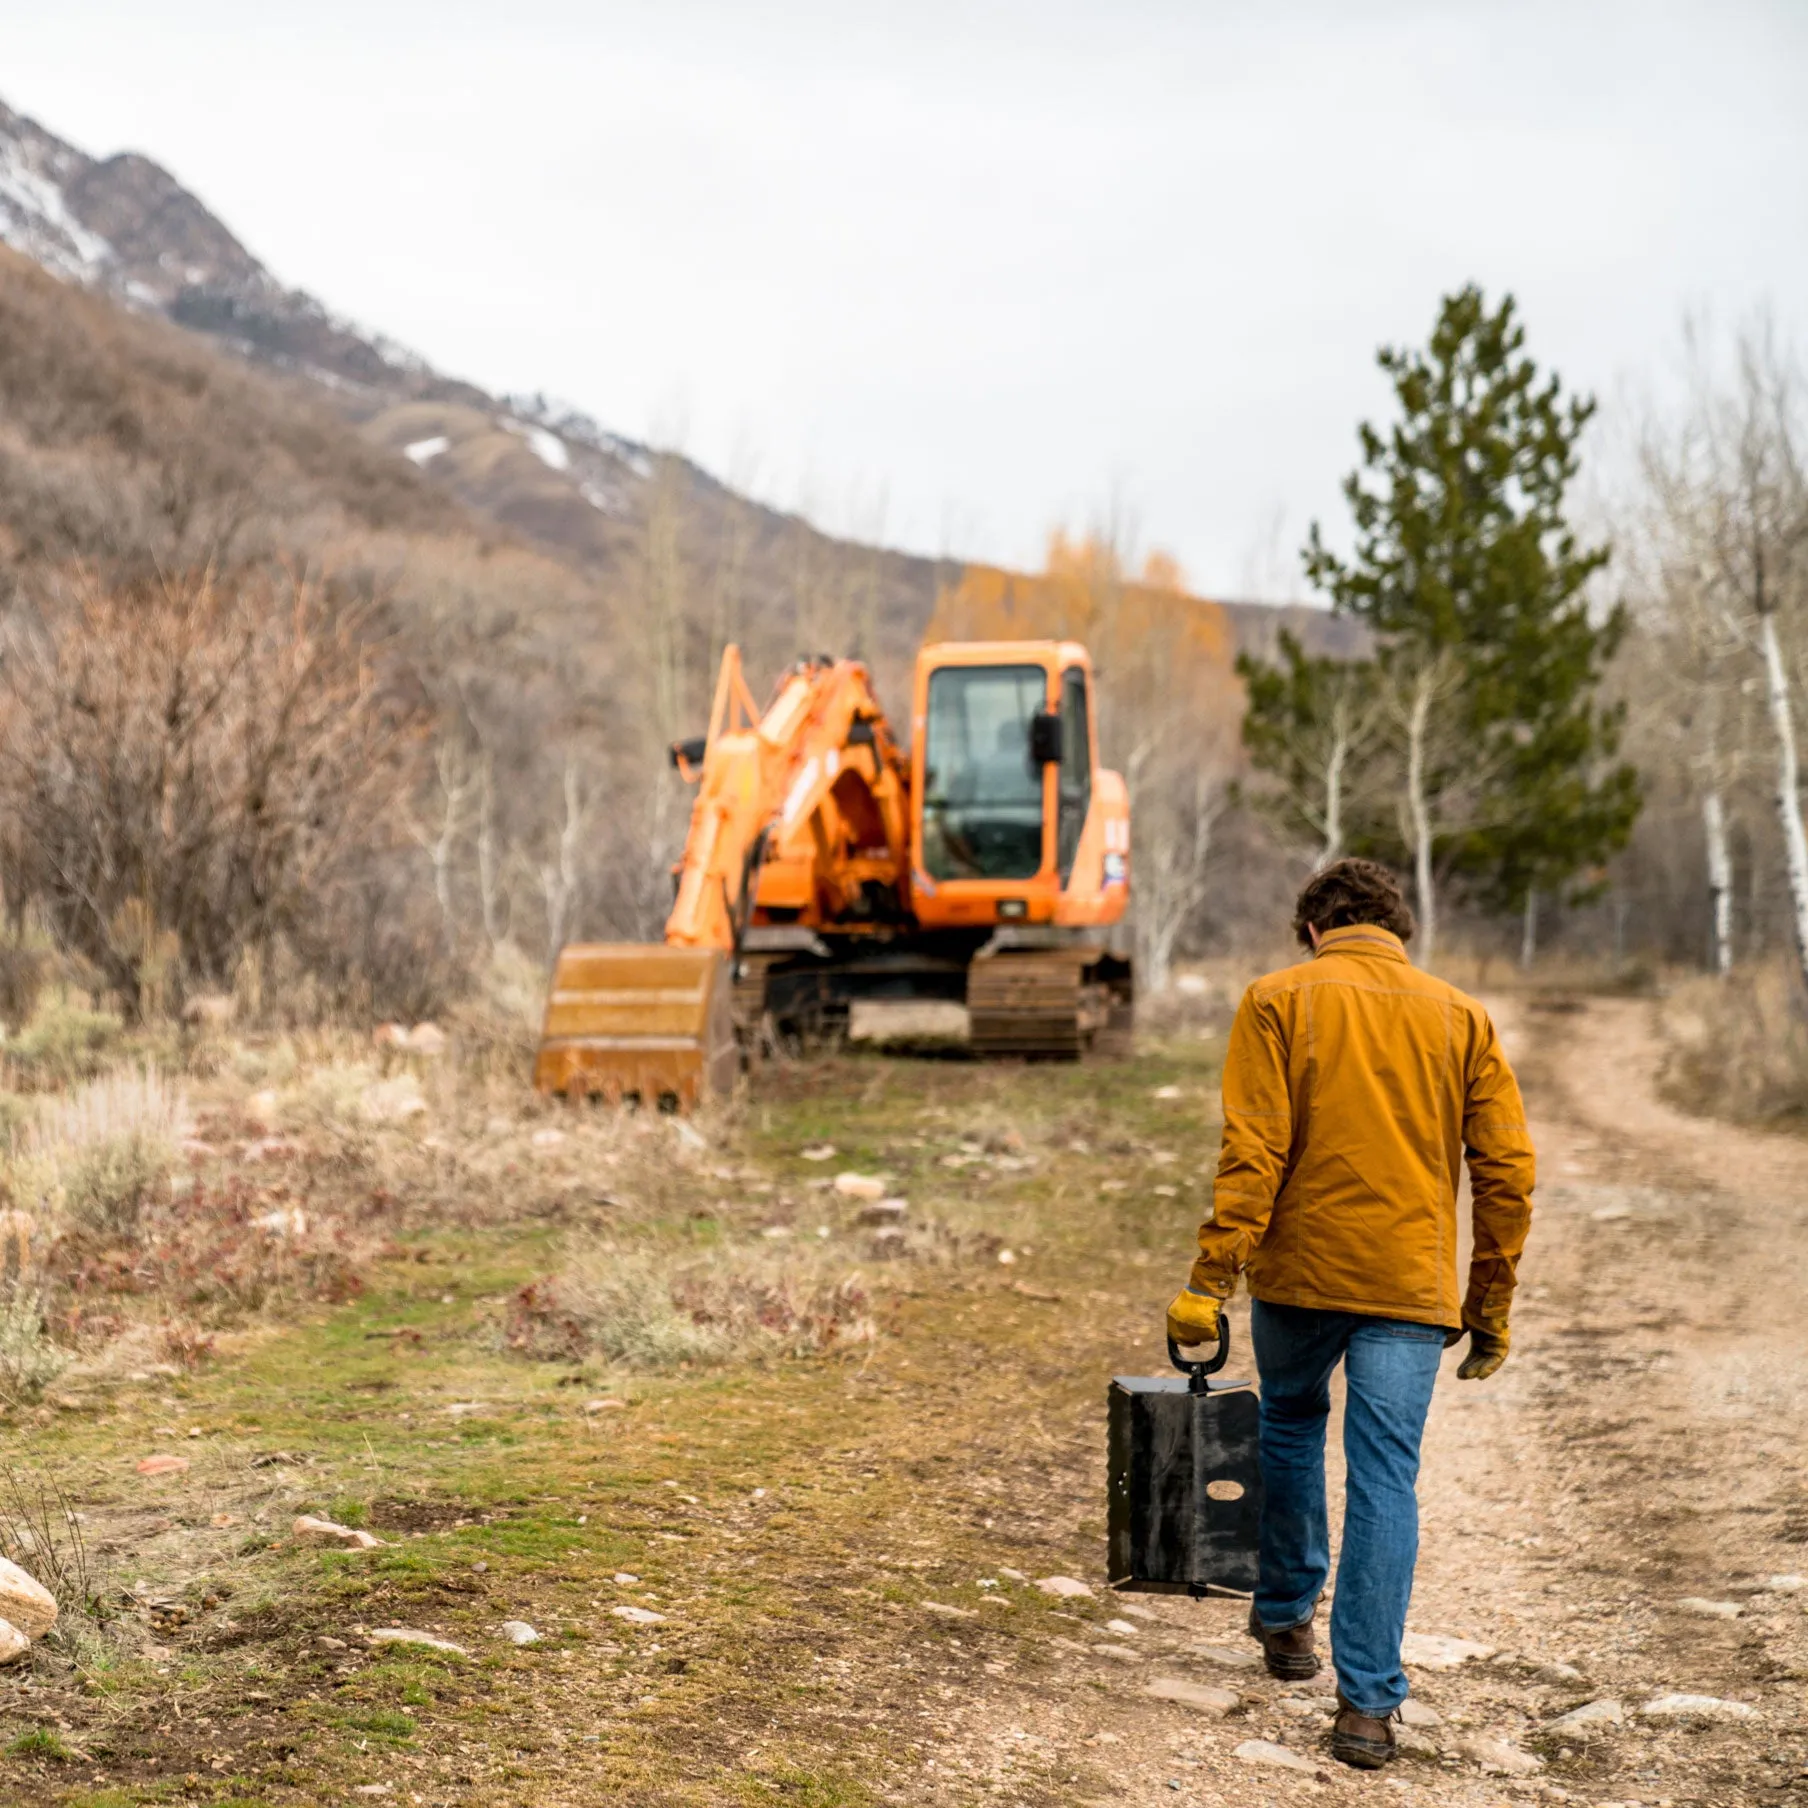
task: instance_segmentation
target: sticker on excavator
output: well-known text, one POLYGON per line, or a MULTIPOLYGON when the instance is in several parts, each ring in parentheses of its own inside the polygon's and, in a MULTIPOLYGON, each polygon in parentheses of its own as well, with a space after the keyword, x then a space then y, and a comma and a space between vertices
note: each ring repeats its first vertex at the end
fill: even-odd
POLYGON ((544 1092, 686 1109, 731 1090, 738 1064, 728 960, 719 950, 624 944, 576 944, 563 949, 553 977, 535 1069, 535 1086, 544 1092))

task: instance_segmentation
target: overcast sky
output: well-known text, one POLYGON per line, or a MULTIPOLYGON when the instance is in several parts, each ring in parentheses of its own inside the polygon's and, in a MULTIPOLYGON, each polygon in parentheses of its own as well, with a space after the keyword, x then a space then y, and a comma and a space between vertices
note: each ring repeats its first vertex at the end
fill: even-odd
POLYGON ((1121 507, 1209 593, 1297 592, 1293 553, 1310 518, 1338 521, 1357 419, 1385 410, 1375 346, 1424 338, 1441 294, 1473 278, 1520 296, 1536 356, 1607 398, 1635 391, 1674 354, 1685 309, 1732 323, 1766 302, 1799 346, 1808 328, 1808 4, 1405 3, 1241 6, 1143 0, 1001 4, 545 0, 328 0, 248 6, 241 0, 0 0, 0 97, 91 152, 138 148, 172 168, 282 278, 485 386, 560 395, 626 433, 677 443, 720 473, 830 526, 922 549, 1036 563, 1050 527, 1121 507))

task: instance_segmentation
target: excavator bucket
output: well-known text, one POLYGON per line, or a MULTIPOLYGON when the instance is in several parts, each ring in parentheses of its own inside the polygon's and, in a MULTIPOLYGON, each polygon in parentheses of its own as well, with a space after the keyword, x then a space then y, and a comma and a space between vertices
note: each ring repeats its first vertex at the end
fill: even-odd
POLYGON ((739 1060, 733 1028, 730 959, 719 950, 632 944, 574 944, 561 951, 553 977, 535 1069, 535 1084, 539 1091, 687 1111, 702 1100, 726 1095, 732 1088, 739 1060))

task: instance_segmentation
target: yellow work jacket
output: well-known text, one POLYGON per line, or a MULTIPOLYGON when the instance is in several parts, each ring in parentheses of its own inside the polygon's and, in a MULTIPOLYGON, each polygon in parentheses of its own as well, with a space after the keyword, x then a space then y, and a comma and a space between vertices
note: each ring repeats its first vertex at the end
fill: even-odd
POLYGON ((1374 925, 1328 931, 1313 958, 1263 978, 1246 991, 1232 1028, 1223 1075, 1223 1133, 1211 1216, 1200 1229, 1194 1286, 1223 1298, 1243 1271, 1252 1297, 1272 1303, 1376 1315, 1453 1327, 1506 1320, 1530 1219, 1535 1162, 1518 1087, 1486 1011, 1461 991, 1411 966, 1398 937, 1374 925), (1473 1204, 1473 1257, 1461 1310, 1457 1285, 1459 1160, 1467 1156, 1473 1204))

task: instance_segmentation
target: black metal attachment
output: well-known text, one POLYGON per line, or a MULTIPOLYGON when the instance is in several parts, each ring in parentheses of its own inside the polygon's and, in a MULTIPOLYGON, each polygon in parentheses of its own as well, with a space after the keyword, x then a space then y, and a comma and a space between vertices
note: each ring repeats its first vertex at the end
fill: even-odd
POLYGON ((1214 1591, 1248 1593, 1255 1587, 1262 1492, 1258 1453, 1258 1401, 1247 1381, 1216 1378, 1229 1356, 1229 1325, 1221 1316, 1216 1347, 1208 1357, 1187 1358, 1170 1338, 1169 1358, 1179 1373, 1150 1378, 1115 1377, 1108 1392, 1108 1531, 1110 1580, 1118 1588, 1201 1594, 1214 1591))

